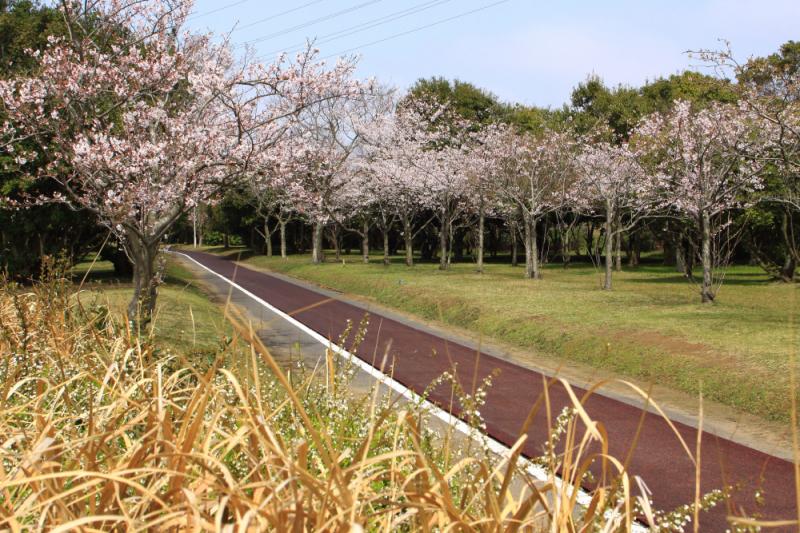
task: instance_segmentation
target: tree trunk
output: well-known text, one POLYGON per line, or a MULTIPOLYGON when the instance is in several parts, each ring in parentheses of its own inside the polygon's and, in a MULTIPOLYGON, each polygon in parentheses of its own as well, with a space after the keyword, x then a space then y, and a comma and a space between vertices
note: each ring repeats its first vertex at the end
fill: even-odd
POLYGON ((264 233, 266 252, 267 257, 273 257, 273 248, 272 244, 271 233, 269 229, 267 221, 265 219, 264 226, 264 233))
POLYGON ((280 240, 280 247, 281 257, 286 260, 287 257, 287 250, 286 227, 286 222, 280 220, 279 224, 280 240))
POLYGON ((447 223, 444 216, 442 217, 439 234, 440 254, 440 259, 439 270, 447 270, 448 266, 448 246, 447 223))
MULTIPOLYGON (((454 249, 456 244, 455 233, 452 221, 448 222, 447 238, 448 236, 447 259, 447 267, 449 268, 453 259, 454 255, 454 249)), ((462 255, 461 248, 462 244, 460 238, 457 246, 459 246, 458 250, 457 257, 461 257, 462 255)))
POLYGON ((413 230, 410 217, 408 216, 404 216, 403 221, 404 230, 405 254, 405 262, 406 266, 413 266, 413 230))
POLYGON ((663 258, 662 264, 666 266, 674 266, 676 258, 675 244, 673 240, 668 233, 668 227, 664 238, 662 246, 663 258))
MULTIPOLYGON (((537 251, 541 254, 539 257, 540 265, 548 264, 549 260, 549 255, 548 253, 550 249, 552 237, 547 219, 546 217, 542 219, 543 224, 542 241, 542 248, 538 250, 538 240, 537 243, 537 251)), ((538 227, 537 229, 537 236, 538 234, 538 227)))
POLYGON ((788 249, 783 267, 781 268, 780 277, 785 282, 793 282, 795 279, 795 275, 798 257, 797 250, 794 244, 794 240, 790 235, 790 221, 787 210, 784 210, 782 215, 781 228, 784 241, 788 249))
POLYGON ((197 249, 198 243, 197 220, 197 206, 195 205, 193 209, 192 219, 193 223, 192 222, 193 232, 193 247, 197 249))
POLYGON ((780 276, 782 281, 789 283, 795 281, 795 275, 797 264, 795 259, 791 253, 787 253, 783 267, 781 269, 780 276))
POLYGON ((518 266, 518 250, 517 227, 517 221, 512 221, 510 225, 511 237, 511 247, 512 245, 511 254, 511 261, 512 267, 518 266))
POLYGON ((713 281, 711 243, 710 215, 705 211, 701 213, 701 225, 702 239, 701 256, 703 272, 703 276, 701 290, 701 299, 702 303, 712 303, 714 299, 713 288, 713 281))
POLYGON ((383 262, 384 266, 388 266, 390 263, 389 237, 389 231, 388 227, 383 226, 385 227, 381 228, 383 239, 383 262))
POLYGON ((525 278, 528 279, 532 278, 533 270, 532 266, 531 249, 530 245, 531 239, 530 223, 526 217, 523 222, 524 229, 523 234, 523 242, 525 250, 525 278))
POLYGON ((498 250, 501 240, 500 225, 496 223, 492 225, 492 237, 491 256, 493 259, 497 257, 498 250))
POLYGON ((317 221, 314 225, 312 240, 312 264, 320 264, 324 261, 323 248, 322 250, 323 242, 323 224, 317 221))
POLYGON ((127 310, 129 322, 140 329, 150 322, 155 307, 157 296, 157 283, 156 260, 158 252, 158 240, 153 244, 144 242, 135 234, 128 232, 125 246, 126 250, 133 262, 133 294, 127 310))
POLYGON ((690 271, 687 262, 687 256, 682 237, 675 241, 674 257, 675 255, 675 270, 683 275, 688 276, 690 271))
POLYGON ((569 227, 564 224, 561 231, 561 251, 563 266, 566 269, 569 265, 571 261, 571 254, 570 250, 571 234, 569 227))
POLYGON ((525 279, 539 279, 538 254, 538 248, 536 240, 536 221, 526 217, 524 221, 524 241, 526 260, 526 264, 525 279))
POLYGON ((362 261, 364 264, 368 264, 370 260, 369 255, 369 225, 367 220, 364 219, 362 229, 362 261))
POLYGON ((223 246, 225 250, 229 249, 230 245, 229 236, 227 232, 226 231, 223 235, 223 246))
POLYGON ((618 273, 622 271, 622 231, 617 223, 617 232, 614 239, 615 247, 614 255, 615 263, 615 269, 618 273))
POLYGON ((481 202, 478 225, 477 261, 477 273, 483 273, 484 255, 484 240, 485 218, 483 203, 481 202))
POLYGON ((334 246, 335 258, 337 262, 341 262, 341 254, 340 231, 338 225, 334 224, 330 232, 331 239, 334 246))
POLYGON ((532 273, 531 278, 535 280, 541 279, 540 263, 539 258, 537 223, 535 219, 530 221, 530 237, 531 241, 530 245, 531 253, 531 261, 532 273))
POLYGON ((604 290, 612 290, 612 270, 613 264, 614 242, 613 224, 614 218, 613 207, 607 202, 606 210, 605 233, 605 240, 604 244, 605 256, 605 277, 603 287, 604 290))
POLYGON ((638 267, 640 258, 640 243, 637 231, 629 234, 627 250, 628 250, 628 267, 638 267))

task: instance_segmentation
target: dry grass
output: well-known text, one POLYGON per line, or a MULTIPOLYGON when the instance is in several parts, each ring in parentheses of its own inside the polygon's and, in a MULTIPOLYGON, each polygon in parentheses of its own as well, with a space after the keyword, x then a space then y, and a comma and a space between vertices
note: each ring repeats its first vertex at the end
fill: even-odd
MULTIPOLYGON (((430 429, 424 407, 379 394, 355 396, 347 389, 348 365, 331 357, 321 370, 281 369, 244 323, 233 320, 236 333, 211 363, 197 362, 158 347, 153 338, 135 337, 100 308, 82 308, 68 282, 54 276, 34 288, 0 287, 0 460, 0 529, 61 531, 182 529, 218 531, 301 530, 466 531, 630 531, 636 515, 660 524, 665 531, 714 499, 698 496, 696 503, 669 515, 652 513, 619 459, 586 450, 605 447, 605 431, 589 419, 576 397, 573 409, 552 416, 552 437, 547 454, 537 460, 546 473, 544 481, 530 476, 520 461, 521 438, 508 457, 498 458, 480 447, 459 445, 430 429), (604 472, 588 506, 578 504, 578 490, 593 465, 604 472)), ((461 397, 479 414, 480 399, 461 397)), ((548 409, 545 394, 534 409, 548 409)))

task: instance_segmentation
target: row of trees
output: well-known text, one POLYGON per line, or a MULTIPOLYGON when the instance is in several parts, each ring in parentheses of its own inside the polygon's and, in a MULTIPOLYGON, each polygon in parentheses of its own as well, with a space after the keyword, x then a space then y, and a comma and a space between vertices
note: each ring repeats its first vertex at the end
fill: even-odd
POLYGON ((271 64, 233 58, 227 43, 181 29, 192 9, 192 2, 112 0, 83 3, 64 0, 58 10, 61 31, 40 48, 26 51, 36 61, 27 71, 0 81, 0 98, 4 120, 0 125, 0 141, 5 171, 26 180, 56 184, 55 190, 45 193, 22 191, 5 199, 7 209, 57 202, 88 213, 116 237, 133 265, 134 292, 128 316, 149 318, 154 306, 158 282, 156 258, 163 236, 201 201, 208 201, 254 169, 279 168, 292 158, 287 142, 303 109, 370 92, 369 85, 352 79, 353 61, 342 60, 331 66, 315 61, 312 49, 291 60, 281 55, 271 64))
MULTIPOLYGON (((798 92, 796 74, 787 76, 784 66, 752 63, 743 68, 731 63, 729 53, 704 53, 704 58, 720 67, 735 67, 741 80, 734 102, 695 103, 680 99, 647 115, 625 131, 615 131, 608 122, 598 121, 587 128, 565 121, 526 131, 511 123, 466 118, 450 101, 410 94, 393 105, 390 94, 375 95, 339 110, 307 110, 313 138, 303 138, 305 156, 279 176, 258 174, 251 182, 250 196, 275 199, 272 211, 281 210, 280 224, 297 212, 314 226, 312 262, 322 261, 322 235, 325 225, 360 235, 366 241, 371 224, 383 234, 384 258, 387 262, 389 232, 399 226, 405 244, 406 264, 412 265, 414 238, 424 226, 433 222, 438 232, 440 269, 447 269, 452 256, 455 230, 460 226, 475 227, 477 270, 483 269, 485 219, 502 220, 512 233, 519 233, 525 248, 526 278, 541 278, 538 228, 546 217, 554 218, 567 236, 572 224, 585 216, 603 219, 605 270, 604 289, 611 289, 615 247, 619 247, 622 236, 650 218, 670 219, 693 244, 702 268, 699 291, 703 302, 713 301, 719 279, 714 270, 726 263, 745 226, 733 219, 759 203, 780 204, 782 209, 795 210, 798 92), (757 82, 751 82, 756 68, 762 69, 757 82), (781 184, 767 188, 768 179, 781 184)), ((792 238, 787 251, 792 279, 798 251, 792 238)), ((368 261, 368 244, 363 244, 364 261, 368 261)))
POLYGON ((413 265, 415 239, 423 232, 436 234, 440 268, 447 269, 453 257, 457 234, 473 233, 477 271, 483 271, 486 224, 507 228, 513 248, 519 238, 525 249, 526 278, 541 278, 542 226, 555 227, 566 257, 576 223, 602 221, 606 290, 612 287, 612 266, 624 239, 656 219, 674 235, 675 247, 695 250, 703 269, 700 291, 703 302, 713 301, 716 286, 715 269, 725 263, 743 234, 762 244, 752 221, 782 213, 782 246, 753 246, 762 265, 784 256, 783 276, 792 280, 799 255, 794 232, 798 208, 798 46, 791 42, 773 57, 737 64, 730 53, 703 53, 701 57, 737 81, 689 73, 658 81, 638 91, 625 88, 609 90, 594 78, 575 89, 571 106, 555 111, 501 105, 490 95, 459 82, 424 80, 404 97, 370 82, 355 81, 351 59, 329 66, 314 60, 314 50, 267 64, 232 57, 227 43, 181 30, 191 7, 190 2, 104 0, 88 4, 64 1, 57 12, 59 30, 28 54, 34 62, 0 81, 3 121, 0 130, 3 172, 21 183, 51 184, 51 191, 22 186, 5 195, 6 212, 59 202, 89 214, 116 237, 133 265, 135 291, 128 314, 146 319, 153 309, 158 282, 157 253, 164 236, 186 220, 198 217, 198 207, 237 199, 270 252, 275 233, 283 256, 288 253, 287 228, 298 219, 311 226, 312 261, 322 262, 325 232, 338 244, 341 234, 357 236, 368 262, 371 234, 380 233, 387 263, 392 234, 402 236, 407 265, 413 265))

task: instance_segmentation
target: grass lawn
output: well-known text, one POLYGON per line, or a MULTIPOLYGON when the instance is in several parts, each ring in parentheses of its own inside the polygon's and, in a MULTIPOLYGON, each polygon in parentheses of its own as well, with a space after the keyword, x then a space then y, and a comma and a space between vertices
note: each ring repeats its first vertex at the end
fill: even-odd
MULTIPOLYGON (((221 307, 212 301, 194 284, 192 273, 167 257, 165 282, 159 289, 156 311, 152 324, 153 332, 160 345, 185 354, 203 354, 215 352, 225 338, 233 335, 233 329, 223 315, 221 307)), ((82 303, 106 306, 121 321, 132 294, 130 280, 116 278, 111 262, 97 261, 92 267, 84 288, 82 303)), ((91 263, 91 256, 85 261, 75 266, 72 271, 74 281, 79 284, 91 263)))
POLYGON ((770 282, 759 268, 740 266, 731 268, 714 305, 700 305, 698 289, 668 267, 649 265, 615 274, 613 292, 601 291, 602 273, 589 265, 574 265, 566 270, 559 265, 546 265, 542 281, 523 280, 523 267, 514 268, 506 264, 488 264, 483 276, 475 273, 473 264, 454 264, 449 272, 440 272, 434 264, 419 264, 409 270, 398 256, 388 268, 377 262, 364 266, 354 254, 346 257, 346 264, 330 262, 323 265, 311 265, 308 256, 294 256, 286 260, 255 255, 246 259, 245 264, 277 271, 342 291, 370 298, 382 304, 425 318, 456 326, 562 361, 574 361, 695 394, 701 386, 705 397, 772 420, 788 421, 790 410, 790 361, 797 361, 800 296, 798 286, 770 282))

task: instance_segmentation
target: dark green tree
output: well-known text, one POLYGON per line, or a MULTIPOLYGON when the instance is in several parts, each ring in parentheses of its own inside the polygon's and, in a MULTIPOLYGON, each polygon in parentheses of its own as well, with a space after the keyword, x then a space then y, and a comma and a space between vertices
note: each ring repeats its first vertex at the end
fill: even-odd
POLYGON ((496 96, 470 83, 458 80, 450 81, 441 77, 418 80, 411 88, 408 97, 426 102, 448 103, 457 114, 463 118, 479 124, 483 124, 497 120, 502 113, 502 108, 496 96))
POLYGON ((206 243, 211 244, 221 244, 226 248, 232 245, 245 243, 251 246, 255 245, 255 224, 259 223, 254 214, 251 200, 244 191, 237 189, 232 189, 225 192, 221 200, 209 208, 208 227, 209 231, 206 235, 206 243))
POLYGON ((685 71, 680 74, 675 74, 665 78, 659 78, 643 86, 640 91, 643 101, 642 110, 647 113, 657 111, 665 111, 675 100, 688 100, 698 107, 703 107, 713 102, 732 103, 737 100, 736 88, 730 80, 716 77, 693 71, 685 71))
POLYGON ((800 97, 800 82, 796 79, 800 69, 800 42, 788 41, 781 46, 777 52, 765 57, 753 58, 736 70, 742 97, 751 110, 768 123, 780 134, 778 143, 766 156, 771 163, 765 170, 765 186, 761 193, 761 201, 750 209, 750 224, 745 228, 746 242, 751 259, 777 280, 789 282, 797 279, 797 268, 800 263, 800 175, 800 131, 797 127, 800 97))
MULTIPOLYGON (((65 205, 46 204, 23 208, 12 208, 0 205, 0 268, 16 278, 29 278, 38 274, 44 255, 63 255, 73 263, 99 243, 103 233, 90 213, 74 211, 65 205)), ((62 18, 57 10, 28 0, 0 1, 0 77, 7 78, 31 73, 36 67, 35 59, 25 50, 45 48, 48 35, 64 36, 66 32, 62 18)), ((57 185, 50 181, 32 181, 24 178, 23 174, 34 175, 36 168, 23 168, 15 163, 13 153, 0 153, 6 165, 0 164, 0 195, 24 202, 40 196, 50 196, 57 191, 57 185)), ((5 120, 0 111, 0 122, 5 120)))
POLYGON ((563 130, 568 121, 569 114, 562 109, 554 110, 539 107, 516 104, 506 104, 501 106, 500 117, 501 121, 515 126, 521 131, 536 134, 542 134, 546 129, 557 130, 563 130))
POLYGON ((619 86, 613 89, 608 88, 598 76, 590 76, 586 81, 579 84, 572 92, 569 110, 576 133, 583 134, 608 127, 611 134, 619 140, 626 140, 638 123, 644 113, 640 96, 638 91, 629 87, 619 86))

